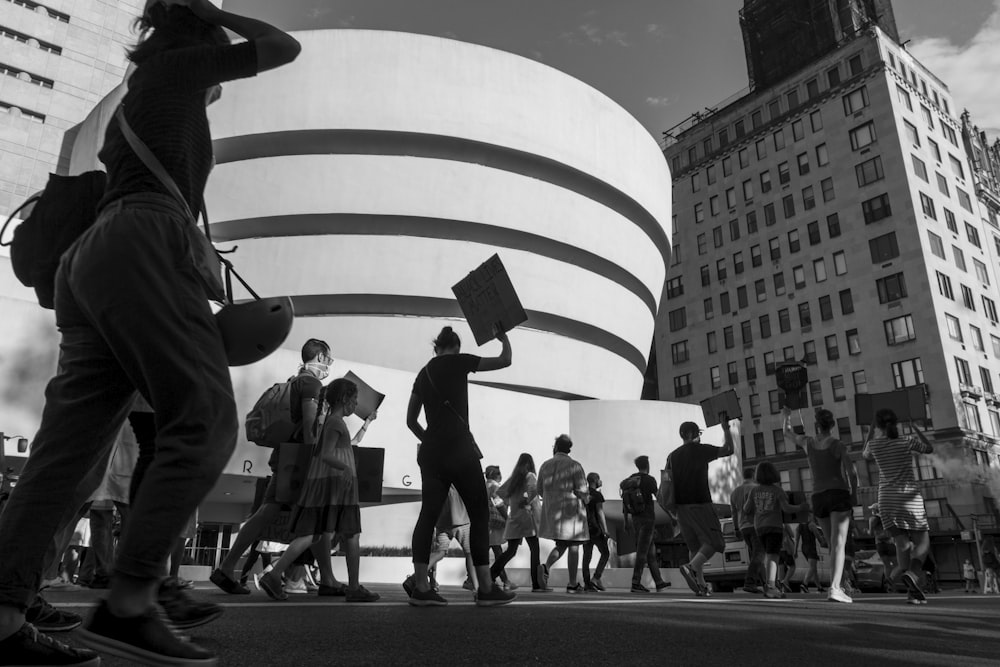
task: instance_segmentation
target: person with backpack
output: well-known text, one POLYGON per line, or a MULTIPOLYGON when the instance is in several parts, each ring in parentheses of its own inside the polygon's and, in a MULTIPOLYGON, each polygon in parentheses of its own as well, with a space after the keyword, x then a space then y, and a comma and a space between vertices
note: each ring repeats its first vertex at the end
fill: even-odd
POLYGON ((556 543, 545 562, 539 566, 538 578, 541 585, 547 587, 550 568, 568 551, 568 581, 566 592, 571 593, 582 593, 583 588, 577 580, 579 557, 579 546, 589 540, 586 507, 589 489, 583 466, 569 456, 573 443, 569 435, 563 434, 556 438, 553 448, 553 457, 541 464, 538 476, 538 494, 542 502, 541 519, 538 532, 539 537, 552 540, 556 543))
POLYGON ((412 548, 414 568, 414 587, 408 603, 414 606, 443 606, 448 602, 431 588, 428 579, 428 566, 435 523, 447 498, 449 490, 453 485, 466 507, 470 517, 470 546, 478 580, 476 606, 495 606, 509 603, 516 597, 515 593, 502 590, 490 576, 489 520, 488 499, 481 462, 482 455, 469 426, 468 403, 468 375, 473 372, 496 370, 508 367, 512 361, 512 349, 506 333, 497 325, 495 333, 502 346, 500 355, 486 358, 461 353, 461 340, 451 327, 445 326, 433 342, 435 355, 416 376, 407 409, 406 425, 419 441, 417 459, 422 478, 421 509, 412 535, 412 548), (421 409, 426 417, 426 428, 419 423, 421 409))
POLYGON ((777 579, 779 555, 786 535, 783 513, 794 513, 803 509, 808 504, 794 505, 790 504, 786 494, 780 485, 780 476, 774 465, 768 461, 763 461, 756 466, 755 477, 756 485, 748 496, 742 511, 748 516, 753 516, 755 530, 764 548, 764 567, 766 575, 764 597, 770 599, 785 598, 785 593, 777 585, 777 579))
POLYGON ((763 549, 754 529, 752 517, 745 515, 742 510, 747 498, 756 484, 754 480, 754 469, 746 466, 743 470, 743 482, 730 493, 730 507, 734 530, 737 536, 741 537, 747 549, 748 568, 744 579, 743 591, 750 593, 763 593, 763 587, 765 580, 763 569, 763 549))
POLYGON ((6 505, 0 525, 0 664, 97 665, 100 659, 94 652, 61 645, 25 624, 24 609, 33 601, 44 553, 80 483, 110 447, 138 390, 157 412, 157 450, 122 536, 108 597, 100 602, 78 640, 86 646, 115 653, 130 663, 164 660, 179 664, 214 661, 213 652, 177 636, 154 609, 166 558, 189 516, 215 485, 236 445, 237 417, 225 342, 208 301, 224 292, 213 249, 187 212, 202 209, 205 185, 212 165, 212 141, 205 107, 218 96, 222 82, 252 76, 294 61, 301 47, 294 38, 266 23, 220 10, 207 0, 162 0, 148 3, 138 24, 143 36, 128 57, 136 66, 130 77, 121 115, 174 179, 182 199, 173 196, 129 145, 120 122, 110 122, 100 156, 109 172, 97 220, 64 253, 55 276, 54 310, 61 336, 58 372, 46 388, 46 404, 30 457, 6 505), (247 40, 231 45, 227 28, 247 40))
MULTIPOLYGON (((268 462, 272 472, 260 507, 242 526, 231 548, 216 570, 211 573, 210 580, 223 591, 232 594, 249 594, 249 590, 233 576, 239 560, 250 547, 278 517, 282 510, 291 509, 291 504, 277 500, 279 477, 277 470, 281 447, 284 442, 310 446, 316 443, 316 425, 320 412, 319 402, 323 387, 322 381, 328 377, 330 366, 333 362, 329 345, 324 341, 310 338, 302 346, 299 373, 283 384, 264 393, 272 402, 268 403, 262 398, 248 416, 248 424, 254 424, 255 420, 265 422, 276 435, 262 436, 251 428, 253 437, 274 437, 278 441, 265 441, 274 448, 268 462)), ((322 575, 319 596, 345 595, 344 586, 334 577, 331 560, 332 545, 329 536, 324 535, 311 547, 322 575)))
POLYGON ((587 474, 587 480, 589 488, 589 498, 587 504, 587 516, 590 538, 583 548, 583 571, 584 588, 585 592, 601 592, 607 590, 601 578, 610 558, 610 550, 608 545, 609 535, 605 513, 603 507, 605 499, 601 491, 602 481, 598 473, 592 472, 587 474), (600 556, 592 578, 590 572, 590 564, 595 546, 599 552, 600 556))
POLYGON ((631 593, 647 593, 651 591, 641 583, 642 574, 647 565, 654 581, 657 592, 671 585, 662 579, 658 564, 655 545, 653 541, 655 517, 655 499, 658 488, 657 482, 649 473, 650 468, 648 456, 643 455, 635 458, 634 462, 638 471, 621 482, 620 486, 626 522, 631 521, 635 535, 636 547, 636 554, 631 586, 631 593))

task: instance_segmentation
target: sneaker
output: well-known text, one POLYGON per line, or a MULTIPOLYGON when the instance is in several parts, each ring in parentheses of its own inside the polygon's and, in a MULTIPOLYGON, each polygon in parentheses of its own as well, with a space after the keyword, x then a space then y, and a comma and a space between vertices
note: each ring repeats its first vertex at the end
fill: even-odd
POLYGON ((799 585, 799 592, 807 594, 811 592, 811 587, 807 584, 804 583, 799 585))
POLYGON ((368 590, 363 586, 360 585, 356 590, 347 589, 345 596, 346 602, 352 603, 375 602, 380 599, 380 595, 368 590))
POLYGON ((25 620, 41 632, 64 632, 73 630, 82 624, 82 617, 77 614, 55 608, 40 595, 36 595, 35 600, 25 613, 25 620))
POLYGON ((848 604, 852 603, 853 599, 844 591, 840 588, 836 588, 831 586, 828 591, 827 596, 827 600, 830 601, 848 604))
POLYGON ((656 590, 659 591, 672 586, 671 582, 667 581, 661 581, 656 583, 656 590))
POLYGON ((436 576, 434 572, 428 572, 428 579, 430 588, 435 592, 439 592, 439 585, 436 579, 436 576))
POLYGON ((173 578, 168 578, 161 582, 157 601, 171 623, 175 628, 185 630, 205 625, 221 616, 224 610, 221 606, 210 602, 194 600, 173 578))
POLYGON ((779 589, 775 586, 767 586, 764 591, 763 598, 770 599, 781 599, 785 598, 785 594, 779 589))
POLYGON ((545 586, 543 587, 533 587, 532 590, 533 593, 547 593, 554 592, 554 589, 549 587, 545 586))
POLYGON ((911 571, 907 571, 902 574, 901 579, 907 588, 909 593, 919 602, 926 602, 926 597, 919 585, 919 582, 916 576, 911 571))
POLYGON ((485 593, 481 591, 477 591, 475 598, 476 606, 484 607, 493 606, 499 606, 508 604, 516 598, 516 594, 511 592, 504 591, 497 586, 493 586, 490 591, 485 593))
POLYGON ((692 592, 697 593, 701 592, 701 587, 697 579, 697 575, 688 563, 680 566, 679 571, 692 592))
POLYGON ((286 581, 283 587, 283 591, 288 594, 308 594, 309 591, 304 580, 292 580, 286 581))
POLYGON ((926 599, 922 600, 919 600, 912 595, 908 593, 907 603, 913 605, 923 605, 927 604, 926 599))
POLYGON ((0 654, 8 664, 26 665, 36 665, 92 667, 98 667, 101 662, 100 658, 95 652, 85 649, 72 648, 41 633, 29 623, 25 623, 17 632, 0 642, 0 654))
POLYGON ((537 575, 540 586, 542 589, 548 588, 549 570, 546 564, 543 563, 538 565, 537 575))
POLYGON ((259 588, 264 591, 267 596, 276 601, 283 601, 287 600, 287 595, 284 591, 279 580, 276 580, 272 573, 269 573, 260 577, 257 581, 259 588))
POLYGON ((319 596, 325 596, 344 597, 347 593, 347 585, 338 582, 338 584, 333 586, 329 586, 322 584, 318 585, 317 594, 319 596))
POLYGON ((639 582, 632 582, 630 591, 633 593, 648 593, 651 591, 639 582))
POLYGON ((584 590, 587 592, 600 592, 598 588, 594 584, 592 580, 584 585, 584 590))
POLYGON ((518 589, 519 585, 511 581, 503 582, 503 589, 506 591, 514 591, 518 589))
POLYGON ((764 592, 764 590, 762 587, 755 585, 749 584, 744 586, 742 590, 745 592, 753 594, 760 594, 764 592))
POLYGON ((415 580, 414 575, 410 574, 403 580, 402 586, 408 597, 412 597, 413 593, 415 589, 415 580))
MULTIPOLYGON (((703 584, 699 596, 709 598, 711 598, 713 595, 711 587, 707 584, 703 584)), ((785 598, 784 594, 782 594, 782 598, 785 598)))
POLYGON ((214 654, 192 642, 181 640, 163 620, 153 607, 138 617, 122 618, 114 616, 107 608, 106 601, 101 601, 85 629, 81 630, 78 636, 81 643, 90 648, 124 659, 133 664, 166 665, 215 665, 217 661, 214 654))
POLYGON ((260 585, 260 579, 262 575, 258 574, 253 574, 252 577, 254 584, 255 588, 259 591, 263 591, 260 585))
POLYGON ((435 591, 431 589, 424 591, 414 588, 411 593, 408 601, 410 605, 419 607, 434 606, 445 606, 449 603, 435 591))
POLYGON ((606 591, 606 588, 602 581, 601 577, 594 577, 591 581, 592 584, 597 590, 602 592, 606 591))
MULTIPOLYGON (((250 593, 249 589, 245 586, 234 580, 220 569, 216 568, 210 575, 210 581, 223 591, 229 594, 240 595, 246 595, 250 593)), ((255 583, 258 575, 254 575, 255 583)))
POLYGON ((475 591, 476 589, 475 585, 471 581, 468 577, 462 584, 462 588, 469 591, 475 591))
POLYGON ((40 590, 47 590, 51 592, 75 592, 81 590, 81 586, 75 584, 59 578, 52 579, 43 581, 40 590))
POLYGON ((572 594, 585 593, 584 589, 582 585, 578 583, 574 585, 567 585, 566 590, 567 593, 572 594))
POLYGON ((783 581, 779 581, 777 584, 777 588, 782 592, 787 594, 793 592, 789 585, 783 581))

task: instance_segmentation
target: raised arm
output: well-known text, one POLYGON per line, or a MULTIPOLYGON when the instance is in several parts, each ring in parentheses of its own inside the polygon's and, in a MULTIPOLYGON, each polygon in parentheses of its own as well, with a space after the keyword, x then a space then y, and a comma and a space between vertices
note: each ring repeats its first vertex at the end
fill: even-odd
POLYGON ((494 325, 494 330, 496 337, 502 344, 502 349, 500 355, 493 357, 485 357, 480 359, 478 367, 478 371, 486 371, 502 369, 510 366, 512 362, 512 350, 508 335, 498 325, 494 325))
POLYGON ((368 427, 377 417, 377 411, 373 411, 365 420, 362 426, 351 440, 351 445, 359 445, 365 436, 368 427))
POLYGON ((289 63, 296 59, 302 49, 300 43, 285 32, 265 22, 219 9, 208 0, 160 0, 169 5, 186 5, 197 16, 208 23, 229 29, 256 45, 258 72, 269 70, 289 63))
POLYGON ((783 406, 782 410, 783 420, 783 432, 785 437, 793 441, 797 447, 805 449, 805 436, 795 432, 791 422, 792 411, 787 406, 783 406))
POLYGON ((874 427, 870 424, 868 428, 864 442, 863 450, 862 455, 865 459, 873 459, 873 454, 870 447, 870 443, 874 427))
POLYGON ((735 443, 728 415, 728 413, 722 413, 720 421, 724 429, 724 442, 720 452, 720 458, 731 456, 735 451, 735 443))
POLYGON ((911 422, 911 425, 914 431, 921 442, 919 447, 915 449, 923 454, 927 454, 932 453, 934 449, 933 445, 921 430, 917 427, 915 423, 911 422))

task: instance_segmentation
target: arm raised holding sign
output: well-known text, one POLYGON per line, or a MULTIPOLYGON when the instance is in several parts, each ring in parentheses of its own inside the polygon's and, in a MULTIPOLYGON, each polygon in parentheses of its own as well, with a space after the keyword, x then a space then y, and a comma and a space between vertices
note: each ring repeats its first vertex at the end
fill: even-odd
POLYGON ((486 371, 497 370, 508 367, 512 364, 512 348, 508 337, 505 331, 501 328, 499 323, 494 324, 494 332, 496 339, 500 341, 502 345, 501 355, 494 357, 485 357, 480 359, 478 366, 478 371, 486 371))

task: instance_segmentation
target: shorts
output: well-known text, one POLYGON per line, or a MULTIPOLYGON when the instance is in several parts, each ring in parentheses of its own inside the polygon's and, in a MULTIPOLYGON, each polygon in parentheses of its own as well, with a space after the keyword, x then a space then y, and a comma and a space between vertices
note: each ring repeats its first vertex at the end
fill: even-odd
POLYGON ((780 532, 769 532, 765 533, 758 533, 765 554, 772 555, 777 555, 781 552, 781 548, 783 541, 783 534, 780 532))
POLYGON ((452 540, 458 542, 465 554, 471 554, 470 529, 470 523, 443 529, 436 529, 436 537, 435 542, 432 546, 432 552, 447 552, 451 544, 452 540))
POLYGON ((851 512, 853 509, 850 492, 842 489, 833 489, 817 493, 812 495, 812 511, 816 517, 822 519, 830 517, 832 512, 851 512))
POLYGON ((787 567, 795 567, 795 559, 788 551, 782 550, 779 553, 778 564, 783 565, 787 567))
POLYGON ((677 505, 676 512, 682 535, 688 549, 691 554, 697 553, 704 546, 709 546, 716 552, 724 551, 725 545, 721 525, 712 503, 703 504, 677 505))

